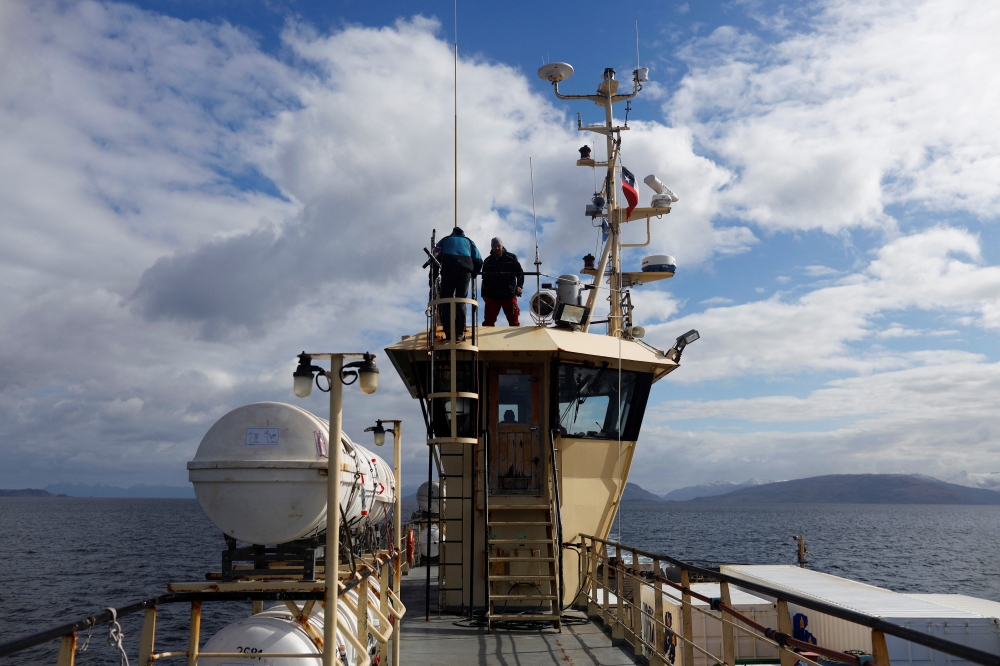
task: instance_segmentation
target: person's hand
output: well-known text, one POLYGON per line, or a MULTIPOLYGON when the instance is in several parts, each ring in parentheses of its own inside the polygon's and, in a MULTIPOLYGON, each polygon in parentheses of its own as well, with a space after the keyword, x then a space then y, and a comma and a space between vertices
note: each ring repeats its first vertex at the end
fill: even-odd
POLYGON ((521 287, 517 287, 516 291, 516 295, 519 296, 523 295, 522 294, 522 289, 521 287))

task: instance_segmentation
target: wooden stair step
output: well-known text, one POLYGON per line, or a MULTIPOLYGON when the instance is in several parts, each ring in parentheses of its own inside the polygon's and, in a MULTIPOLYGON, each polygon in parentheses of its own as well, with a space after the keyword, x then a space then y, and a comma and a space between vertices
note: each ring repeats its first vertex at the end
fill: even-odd
POLYGON ((549 510, 550 506, 547 504, 540 504, 536 505, 530 504, 490 504, 488 508, 491 510, 549 510))
POLYGON ((555 557, 526 557, 504 556, 494 557, 492 556, 488 558, 490 562, 533 562, 537 561, 542 562, 555 562, 555 557))
POLYGON ((529 543, 548 544, 554 544, 556 540, 549 538, 547 539, 491 539, 487 542, 491 545, 498 544, 525 544, 529 543))
POLYGON ((488 581, 502 582, 500 581, 513 582, 540 581, 555 581, 555 575, 523 574, 525 575, 492 575, 488 576, 488 581))
POLYGON ((552 594, 532 595, 528 596, 524 595, 494 595, 490 594, 490 601, 499 600, 556 600, 557 596, 552 594))
POLYGON ((504 613, 500 614, 490 614, 488 618, 492 621, 497 621, 510 620, 515 621, 519 620, 524 621, 541 621, 560 622, 560 616, 553 614, 523 614, 504 613))
POLYGON ((491 527, 516 526, 543 526, 548 527, 553 526, 553 522, 549 521, 492 521, 487 524, 491 527))

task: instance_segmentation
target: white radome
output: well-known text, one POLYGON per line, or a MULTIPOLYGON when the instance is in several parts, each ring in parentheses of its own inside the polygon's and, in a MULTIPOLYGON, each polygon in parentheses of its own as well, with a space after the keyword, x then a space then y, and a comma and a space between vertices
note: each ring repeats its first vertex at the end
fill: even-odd
POLYGON ((559 62, 545 64, 539 68, 538 73, 539 78, 555 83, 560 82, 569 78, 573 75, 574 71, 572 66, 567 63, 559 62))

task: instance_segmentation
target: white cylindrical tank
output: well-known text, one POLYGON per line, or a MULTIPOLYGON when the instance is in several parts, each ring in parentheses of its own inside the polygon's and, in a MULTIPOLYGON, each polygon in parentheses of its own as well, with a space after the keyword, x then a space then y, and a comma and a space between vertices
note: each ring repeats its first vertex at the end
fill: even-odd
POLYGON ((438 481, 430 482, 430 486, 425 482, 420 485, 417 492, 418 509, 425 512, 429 510, 430 512, 435 514, 440 512, 440 486, 438 481), (430 494, 430 503, 429 501, 428 494, 430 494), (430 488, 430 493, 428 493, 428 488, 430 488))
POLYGON ((578 276, 569 274, 559 276, 557 283, 557 295, 559 303, 567 303, 573 305, 582 305, 581 295, 582 291, 582 285, 578 276))
POLYGON ((419 524, 419 530, 417 536, 417 545, 421 558, 429 557, 434 558, 439 556, 439 550, 440 534, 438 525, 432 522, 430 526, 430 549, 428 554, 427 523, 419 524))
MULTIPOLYGON (((316 604, 308 620, 310 632, 297 623, 285 604, 278 604, 258 614, 226 626, 211 638, 202 648, 201 652, 237 652, 247 654, 248 659, 264 659, 269 666, 295 666, 320 664, 322 651, 308 633, 321 638, 324 631, 324 609, 316 604), (316 659, 306 658, 267 658, 268 654, 275 653, 317 654, 316 659)), ((337 644, 343 660, 348 664, 358 663, 356 648, 342 635, 344 628, 357 633, 357 618, 344 603, 338 603, 338 617, 337 644)), ((198 661, 203 666, 226 666, 233 663, 234 658, 203 658, 198 661)), ((353 590, 345 594, 355 601, 358 594, 353 590)), ((297 602, 301 609, 304 602, 297 602)))
MULTIPOLYGON (((275 402, 262 402, 244 406, 230 412, 213 425, 203 439, 193 460, 188 463, 189 477, 200 505, 210 521, 226 534, 239 540, 255 544, 276 544, 316 535, 325 530, 327 513, 328 422, 299 407, 275 402)), ((395 499, 395 484, 391 468, 380 458, 343 435, 341 445, 340 498, 348 522, 351 526, 384 519, 395 499)))

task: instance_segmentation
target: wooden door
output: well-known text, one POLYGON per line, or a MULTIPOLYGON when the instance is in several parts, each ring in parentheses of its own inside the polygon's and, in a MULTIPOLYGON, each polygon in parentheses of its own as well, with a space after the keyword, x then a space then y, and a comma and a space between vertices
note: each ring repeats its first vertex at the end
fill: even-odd
POLYGON ((489 448, 489 491, 494 494, 521 494, 542 495, 541 406, 541 365, 530 365, 506 365, 496 366, 491 370, 490 385, 490 431, 492 435, 489 448))

